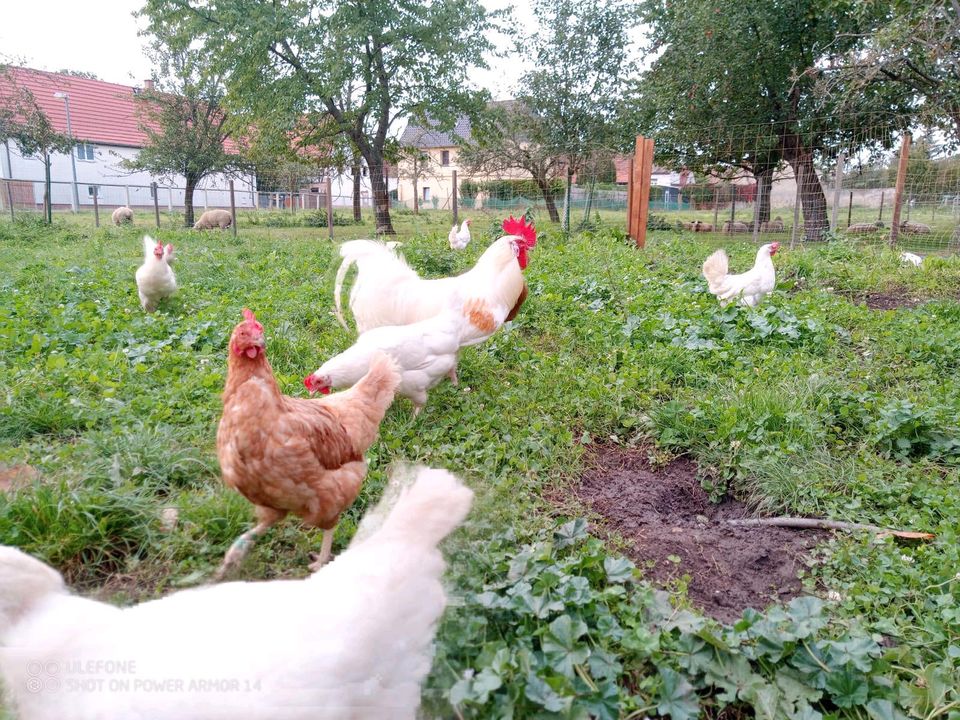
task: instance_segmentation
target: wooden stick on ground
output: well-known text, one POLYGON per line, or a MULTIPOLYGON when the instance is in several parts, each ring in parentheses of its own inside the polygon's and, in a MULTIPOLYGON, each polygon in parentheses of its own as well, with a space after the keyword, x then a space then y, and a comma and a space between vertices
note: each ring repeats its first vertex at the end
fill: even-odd
POLYGON ((907 539, 931 539, 935 536, 930 533, 915 532, 895 530, 872 525, 813 518, 785 517, 775 517, 771 518, 759 518, 726 520, 727 524, 738 526, 770 526, 803 529, 827 529, 847 531, 865 531, 872 532, 878 535, 891 535, 907 539))

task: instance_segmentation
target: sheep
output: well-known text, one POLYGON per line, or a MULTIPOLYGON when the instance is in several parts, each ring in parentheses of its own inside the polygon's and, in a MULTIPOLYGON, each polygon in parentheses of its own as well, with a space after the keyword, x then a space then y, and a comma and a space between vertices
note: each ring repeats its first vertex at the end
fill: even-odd
POLYGON ((132 209, 126 206, 122 206, 115 209, 112 214, 112 220, 114 224, 118 226, 122 224, 133 224, 133 213, 132 209))
POLYGON ((874 223, 855 223, 847 227, 846 232, 848 234, 869 234, 878 232, 884 228, 883 222, 878 221, 874 223))
POLYGON ((931 234, 932 228, 927 224, 909 221, 903 221, 900 225, 900 232, 907 234, 931 234))
POLYGON ((712 223, 707 223, 697 220, 694 224, 694 228, 693 228, 695 232, 714 232, 714 227, 712 223))
POLYGON ((735 232, 749 232, 750 230, 749 226, 745 223, 738 221, 725 221, 722 228, 722 231, 727 234, 731 234, 735 232))
POLYGON ((218 226, 221 230, 229 228, 232 224, 233 220, 230 212, 226 210, 217 209, 205 211, 196 222, 193 227, 199 230, 211 229, 218 226))
POLYGON ((776 216, 773 220, 763 222, 760 226, 760 232, 784 232, 785 228, 784 224, 780 216, 776 216))

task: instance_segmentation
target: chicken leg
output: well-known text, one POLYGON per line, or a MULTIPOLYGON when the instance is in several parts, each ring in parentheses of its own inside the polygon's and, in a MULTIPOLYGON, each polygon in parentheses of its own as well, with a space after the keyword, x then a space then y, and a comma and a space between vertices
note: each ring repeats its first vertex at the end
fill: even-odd
POLYGON ((455 387, 459 384, 457 373, 457 369, 455 365, 447 374, 447 375, 451 382, 455 387))
POLYGON ((313 573, 318 570, 329 561, 331 554, 333 537, 336 527, 335 525, 332 529, 322 531, 323 535, 320 553, 314 561, 308 567, 313 573))
POLYGON ((259 506, 255 509, 259 521, 256 526, 239 536, 230 546, 220 566, 212 578, 216 582, 221 581, 228 571, 237 566, 244 559, 255 542, 285 516, 285 512, 259 506))

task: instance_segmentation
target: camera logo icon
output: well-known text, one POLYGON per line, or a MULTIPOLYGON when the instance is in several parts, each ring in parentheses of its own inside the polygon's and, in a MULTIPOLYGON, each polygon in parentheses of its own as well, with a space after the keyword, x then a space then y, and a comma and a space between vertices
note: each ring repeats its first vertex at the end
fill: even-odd
POLYGON ((46 690, 55 692, 61 688, 61 682, 59 677, 60 669, 59 664, 53 661, 44 663, 34 661, 27 666, 28 677, 25 682, 26 689, 29 693, 36 694, 46 690))

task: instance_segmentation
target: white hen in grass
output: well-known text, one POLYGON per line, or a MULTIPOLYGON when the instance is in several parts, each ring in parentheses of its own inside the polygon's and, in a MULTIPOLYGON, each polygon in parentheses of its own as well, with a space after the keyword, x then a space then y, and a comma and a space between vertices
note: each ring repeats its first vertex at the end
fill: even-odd
POLYGON ((464 219, 458 232, 456 225, 452 226, 451 230, 448 236, 448 241, 451 249, 461 250, 466 248, 470 242, 471 236, 469 227, 472 221, 469 219, 464 219))
POLYGON ((735 299, 746 306, 754 307, 768 294, 774 289, 776 280, 772 257, 780 247, 778 242, 762 245, 757 252, 754 266, 747 272, 733 275, 729 273, 728 258, 724 249, 719 249, 709 256, 703 264, 702 271, 708 283, 709 289, 720 301, 724 305, 735 299))
POLYGON ((253 720, 414 719, 420 702, 420 684, 431 667, 433 637, 447 600, 440 581, 445 564, 437 544, 465 519, 473 494, 447 471, 421 468, 408 475, 413 484, 391 481, 404 487, 367 516, 348 550, 306 579, 227 583, 176 592, 163 598, 124 609, 69 594, 58 572, 14 548, 0 546, 0 676, 19 720, 88 720, 110 718, 129 720, 253 720))
POLYGON ((922 257, 913 253, 909 252, 902 252, 899 257, 901 263, 908 263, 918 267, 922 265, 923 259, 922 257))
POLYGON ((165 246, 159 241, 155 241, 149 236, 145 235, 143 239, 144 253, 144 262, 137 270, 135 276, 139 296, 143 309, 147 312, 153 312, 161 299, 171 296, 177 291, 176 277, 169 263, 174 260, 174 247, 169 244, 165 246))

